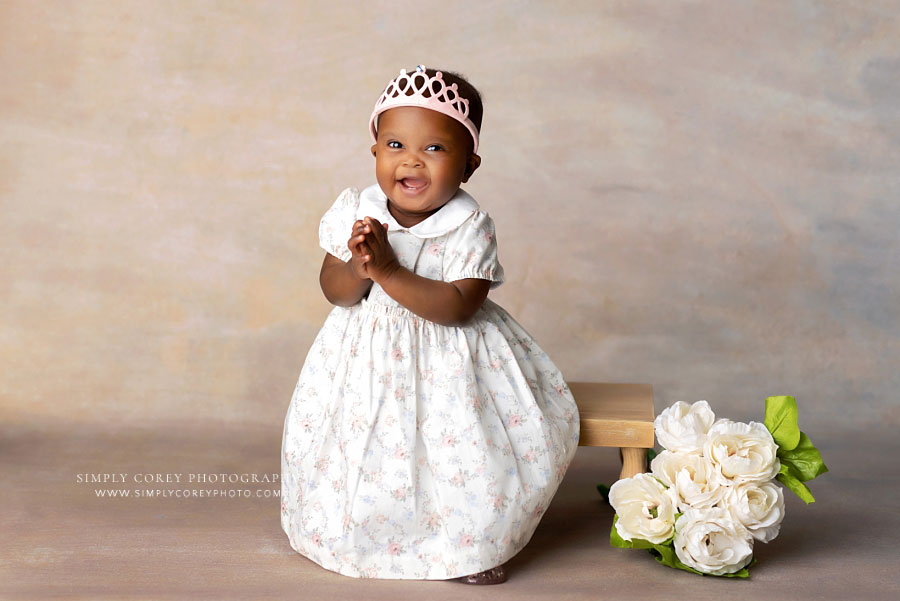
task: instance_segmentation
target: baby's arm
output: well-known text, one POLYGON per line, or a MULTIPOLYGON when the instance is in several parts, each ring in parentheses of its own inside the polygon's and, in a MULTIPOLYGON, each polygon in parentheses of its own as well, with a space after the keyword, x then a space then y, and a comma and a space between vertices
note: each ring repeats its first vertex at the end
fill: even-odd
POLYGON ((421 317, 445 326, 461 325, 468 321, 483 304, 489 292, 491 281, 474 278, 445 282, 422 277, 401 266, 397 260, 387 239, 387 228, 374 218, 366 217, 364 221, 371 231, 364 239, 369 249, 366 268, 370 278, 381 285, 385 292, 400 304, 421 317))
POLYGON ((351 252, 351 259, 345 262, 327 252, 320 273, 320 285, 328 301, 337 306, 351 306, 359 302, 368 293, 373 281, 367 276, 366 261, 369 251, 365 241, 365 233, 370 229, 358 220, 354 225, 354 229, 348 243, 348 247, 351 252))

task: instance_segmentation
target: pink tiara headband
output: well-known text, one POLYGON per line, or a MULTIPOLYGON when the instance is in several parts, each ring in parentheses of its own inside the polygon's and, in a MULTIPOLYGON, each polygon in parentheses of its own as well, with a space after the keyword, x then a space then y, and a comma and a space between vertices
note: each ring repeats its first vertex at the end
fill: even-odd
POLYGON ((406 106, 415 106, 430 109, 446 115, 456 120, 466 127, 474 139, 473 152, 477 152, 479 139, 478 130, 469 117, 469 101, 459 95, 456 82, 449 86, 444 82, 442 72, 436 72, 435 77, 428 77, 425 66, 419 65, 413 73, 408 74, 405 69, 401 69, 400 74, 389 83, 376 103, 369 122, 369 127, 373 140, 377 140, 376 134, 377 121, 380 114, 392 108, 406 106))

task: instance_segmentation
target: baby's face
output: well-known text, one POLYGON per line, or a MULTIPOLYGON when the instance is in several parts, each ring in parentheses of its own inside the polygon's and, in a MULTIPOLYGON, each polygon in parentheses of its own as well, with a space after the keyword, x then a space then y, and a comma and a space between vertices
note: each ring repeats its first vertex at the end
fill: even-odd
POLYGON ((376 160, 376 176, 378 184, 390 201, 389 210, 400 225, 410 227, 420 222, 441 208, 457 191, 461 183, 466 182, 481 160, 471 152, 472 139, 465 127, 450 117, 432 110, 418 107, 397 107, 380 114, 378 124, 377 142, 371 147, 376 160))

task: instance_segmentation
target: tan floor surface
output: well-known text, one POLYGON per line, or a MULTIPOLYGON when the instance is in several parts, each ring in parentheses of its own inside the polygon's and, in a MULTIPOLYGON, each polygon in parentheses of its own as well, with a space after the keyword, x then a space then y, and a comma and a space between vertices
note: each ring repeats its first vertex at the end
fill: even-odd
MULTIPOLYGON (((595 484, 617 474, 617 455, 613 449, 580 448, 562 486, 529 545, 509 563, 510 581, 495 587, 473 587, 453 582, 358 580, 328 572, 292 551, 280 527, 278 500, 270 498, 98 498, 94 490, 114 487, 77 482, 78 473, 181 473, 184 480, 192 473, 278 473, 281 424, 264 429, 154 426, 155 430, 66 430, 50 426, 3 428, 0 450, 3 511, 0 515, 0 596, 4 599, 417 599, 555 599, 900 599, 900 575, 897 443, 889 432, 867 433, 864 447, 855 433, 814 435, 832 471, 811 484, 819 502, 808 507, 790 497, 781 535, 774 542, 756 547, 759 561, 748 582, 697 576, 657 566, 645 552, 613 549, 607 542, 613 512, 597 495, 595 484)), ((258 491, 270 485, 231 485, 258 491)), ((124 488, 154 488, 129 482, 124 488)), ((172 484, 158 488, 187 488, 172 484)))

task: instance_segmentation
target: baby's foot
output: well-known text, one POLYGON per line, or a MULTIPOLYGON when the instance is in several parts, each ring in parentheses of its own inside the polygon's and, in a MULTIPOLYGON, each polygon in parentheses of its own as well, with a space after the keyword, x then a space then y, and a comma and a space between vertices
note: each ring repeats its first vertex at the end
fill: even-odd
POLYGON ((463 577, 459 579, 462 582, 468 584, 478 584, 480 585, 499 584, 504 582, 508 579, 504 565, 500 565, 485 571, 463 577))

